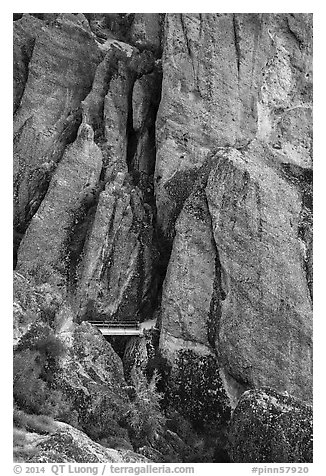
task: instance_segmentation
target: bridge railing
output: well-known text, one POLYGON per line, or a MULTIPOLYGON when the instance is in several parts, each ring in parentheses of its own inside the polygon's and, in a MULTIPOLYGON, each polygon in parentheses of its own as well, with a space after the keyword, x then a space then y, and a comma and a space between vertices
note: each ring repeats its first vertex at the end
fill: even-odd
POLYGON ((87 321, 91 324, 97 327, 116 328, 140 328, 140 322, 138 321, 134 321, 128 320, 130 321, 87 321))

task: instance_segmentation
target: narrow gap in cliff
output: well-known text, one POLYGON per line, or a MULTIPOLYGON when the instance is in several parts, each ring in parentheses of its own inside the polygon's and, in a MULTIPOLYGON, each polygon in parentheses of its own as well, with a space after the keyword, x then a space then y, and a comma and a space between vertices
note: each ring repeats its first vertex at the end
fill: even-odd
POLYGON ((133 127, 133 119, 132 98, 132 87, 128 99, 128 107, 127 130, 127 161, 128 171, 133 177, 134 173, 133 162, 137 147, 138 140, 139 138, 133 127))
POLYGON ((213 292, 211 300, 207 326, 207 333, 208 341, 215 353, 217 351, 216 346, 216 339, 218 339, 221 316, 221 302, 225 299, 226 295, 222 287, 222 275, 221 264, 218 251, 215 245, 215 250, 216 254, 215 259, 215 276, 213 286, 213 292))
POLYGON ((160 308, 162 296, 162 288, 165 277, 172 249, 169 245, 168 248, 160 235, 157 223, 157 213, 156 198, 154 192, 154 177, 156 161, 156 120, 160 102, 161 101, 162 83, 162 74, 158 73, 158 83, 156 92, 157 96, 152 109, 152 120, 148 129, 151 147, 151 151, 152 159, 150 163, 148 181, 145 193, 145 199, 152 211, 152 224, 154 233, 153 238, 153 243, 158 253, 155 262, 153 277, 153 286, 155 290, 154 296, 152 300, 152 315, 157 314, 160 308))
POLYGON ((65 248, 67 255, 66 268, 68 285, 69 291, 73 294, 76 290, 78 282, 78 266, 80 262, 85 242, 94 222, 100 190, 96 189, 93 193, 90 193, 88 197, 86 197, 80 208, 76 212, 73 221, 74 225, 71 229, 64 248, 65 248))
POLYGON ((240 42, 239 30, 239 26, 236 14, 233 14, 232 17, 233 24, 234 40, 235 49, 236 55, 237 67, 238 77, 238 81, 240 78, 240 54, 241 54, 240 50, 240 46, 239 42, 240 42))
MULTIPOLYGON (((213 290, 208 318, 207 327, 207 335, 208 341, 214 352, 218 355, 218 350, 216 346, 216 342, 218 338, 222 311, 222 303, 226 298, 227 294, 223 280, 223 271, 220 259, 220 255, 214 238, 213 231, 213 223, 211 222, 212 237, 211 238, 215 251, 215 274, 213 286, 213 290)), ((207 204, 207 208, 209 211, 208 202, 207 204)))
POLYGON ((150 211, 148 212, 151 217, 153 232, 153 245, 157 255, 154 259, 154 266, 152 278, 152 284, 151 295, 149 299, 141 305, 140 310, 141 315, 145 318, 153 315, 160 305, 161 299, 162 286, 165 276, 171 250, 166 248, 160 239, 157 229, 157 215, 156 200, 154 194, 154 177, 156 157, 156 118, 161 98, 162 78, 162 72, 159 70, 154 70, 155 80, 152 84, 152 88, 150 92, 150 105, 142 129, 136 132, 133 127, 133 118, 132 91, 130 91, 127 130, 128 143, 127 152, 127 158, 128 170, 132 178, 134 184, 141 190, 145 209, 150 211), (148 135, 148 140, 146 143, 146 150, 141 152, 146 154, 146 158, 145 162, 140 160, 137 149, 139 141, 143 139, 146 132, 148 135))
POLYGON ((302 244, 304 249, 303 254, 303 267, 306 277, 309 294, 312 302, 313 300, 313 220, 313 175, 312 170, 304 168, 294 164, 287 164, 283 163, 281 167, 281 176, 284 178, 297 188, 302 198, 302 206, 297 231, 297 235, 302 244))

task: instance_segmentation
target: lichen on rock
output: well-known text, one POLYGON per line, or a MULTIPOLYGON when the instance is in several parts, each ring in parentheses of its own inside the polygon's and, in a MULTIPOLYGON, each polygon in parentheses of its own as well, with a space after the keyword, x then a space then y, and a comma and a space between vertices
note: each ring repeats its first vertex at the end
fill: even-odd
POLYGON ((243 462, 276 463, 308 463, 313 461, 312 450, 312 412, 311 407, 288 395, 280 394, 271 388, 260 388, 243 393, 241 398, 232 416, 229 431, 230 451, 231 461, 237 463, 243 462))

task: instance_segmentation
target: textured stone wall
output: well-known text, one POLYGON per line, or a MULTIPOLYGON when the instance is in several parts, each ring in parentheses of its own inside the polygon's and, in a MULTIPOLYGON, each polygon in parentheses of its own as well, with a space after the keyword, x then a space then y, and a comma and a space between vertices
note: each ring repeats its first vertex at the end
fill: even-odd
MULTIPOLYGON (((196 425, 197 405, 214 419, 213 439, 225 432, 230 415, 246 390, 268 387, 311 405, 312 397, 312 14, 220 14, 16 14, 14 24, 14 244, 17 289, 47 285, 59 299, 51 314, 54 326, 64 326, 65 314, 78 326, 81 321, 99 319, 154 321, 158 334, 151 358, 145 355, 144 342, 135 341, 119 348, 126 370, 137 364, 135 355, 141 354, 144 365, 156 366, 164 378, 169 377, 170 404, 180 408, 192 391, 183 384, 185 356, 192 356, 194 387, 188 418, 196 425), (197 382, 214 382, 211 392, 198 392, 197 382)), ((15 336, 18 342, 41 314, 34 294, 29 314, 25 302, 16 302, 15 336)), ((153 449, 143 450, 162 459, 153 449)), ((242 457, 233 449, 234 459, 242 457)))

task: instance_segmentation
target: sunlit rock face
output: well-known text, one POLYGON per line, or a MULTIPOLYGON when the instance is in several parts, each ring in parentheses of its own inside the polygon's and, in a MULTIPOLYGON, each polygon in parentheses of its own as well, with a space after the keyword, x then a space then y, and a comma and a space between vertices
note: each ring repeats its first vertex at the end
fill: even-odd
MULTIPOLYGON (((54 169, 61 159, 67 144, 75 139, 80 119, 80 103, 87 95, 92 85, 96 68, 102 56, 89 29, 85 18, 68 14, 63 14, 50 24, 45 21, 41 27, 35 26, 33 51, 30 58, 27 57, 28 72, 25 76, 26 81, 20 103, 15 116, 14 125, 14 161, 15 227, 23 232, 43 199, 54 169)), ((16 23, 27 24, 29 33, 36 20, 32 17, 23 18, 16 23)), ((27 33, 21 41, 28 45, 29 37, 27 33)))
POLYGON ((219 328, 215 343, 225 371, 249 387, 268 385, 280 390, 285 390, 309 402, 312 397, 312 306, 305 266, 306 248, 298 234, 301 223, 302 199, 297 188, 285 179, 280 172, 268 166, 261 158, 265 150, 252 146, 245 152, 231 151, 221 157, 216 168, 211 172, 206 190, 212 221, 214 237, 224 278, 224 294, 221 301, 219 328), (237 371, 241 367, 241 376, 237 371))
POLYGON ((173 236, 175 219, 191 189, 196 174, 192 173, 201 166, 210 152, 218 147, 230 147, 241 148, 257 137, 276 151, 278 160, 285 163, 294 163, 305 168, 311 166, 311 144, 312 132, 311 111, 312 91, 311 87, 312 17, 308 15, 272 14, 168 14, 165 25, 164 50, 162 59, 163 77, 162 97, 157 120, 156 188, 159 226, 164 237, 170 240, 173 236), (173 193, 176 184, 180 194, 173 193))
MULTIPOLYGON (((105 406, 105 364, 112 375, 116 366, 118 385, 112 387, 113 401, 128 401, 128 394, 120 395, 118 387, 132 385, 131 374, 140 369, 149 379, 157 369, 166 409, 176 411, 183 421, 182 441, 192 440, 193 448, 201 446, 192 432, 211 435, 215 449, 205 447, 200 457, 219 462, 244 460, 233 431, 232 449, 226 445, 228 427, 247 432, 241 412, 247 412, 245 391, 266 388, 311 405, 312 395, 312 14, 183 14, 100 14, 56 14, 16 14, 14 18, 14 231, 15 288, 15 345, 44 320, 44 307, 55 332, 70 329, 72 339, 86 338, 95 344, 93 349, 86 344, 87 362, 77 365, 82 356, 73 347, 62 380, 83 388, 82 394, 88 395, 93 381, 96 395, 90 401, 96 423, 101 420, 96 398, 105 406), (113 322, 140 321, 148 335, 105 342, 84 320, 113 322), (106 355, 110 361, 99 361, 101 376, 94 372, 99 351, 106 355), (87 373, 87 385, 82 385, 82 373, 87 373)), ((172 436, 159 435, 143 447, 141 454, 164 462, 168 452, 175 461, 188 451, 179 440, 178 450, 170 450, 178 436, 172 423, 172 436)), ((267 461, 294 458, 288 438, 270 451, 267 461)), ((278 398, 264 391, 255 403, 279 407, 278 398)), ((253 445, 249 454, 261 455, 261 449, 253 445)), ((130 449, 131 443, 122 431, 120 436, 130 449)), ((73 441, 79 435, 63 431, 73 441)))
POLYGON ((311 15, 180 15, 174 14, 166 19, 167 36, 163 57, 163 76, 162 95, 157 122, 156 196, 159 233, 172 249, 162 296, 162 327, 160 345, 162 351, 172 362, 180 349, 192 349, 201 354, 213 353, 218 356, 221 374, 232 405, 236 403, 244 389, 264 385, 287 391, 307 401, 311 401, 312 355, 312 284, 311 119, 311 56, 312 52, 311 15), (197 183, 204 170, 206 175, 204 183, 197 183), (213 31, 220 41, 212 41, 213 31))

